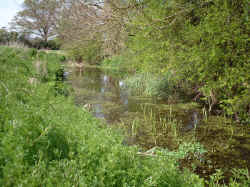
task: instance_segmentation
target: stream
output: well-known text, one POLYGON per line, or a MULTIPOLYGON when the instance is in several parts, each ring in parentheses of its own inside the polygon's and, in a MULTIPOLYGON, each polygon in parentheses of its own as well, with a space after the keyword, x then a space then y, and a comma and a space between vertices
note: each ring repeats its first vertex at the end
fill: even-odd
MULTIPOLYGON (((156 98, 131 95, 124 81, 119 76, 115 76, 100 69, 95 67, 85 67, 82 71, 76 68, 69 68, 67 82, 74 88, 75 102, 78 106, 83 107, 90 111, 96 117, 105 121, 108 125, 117 127, 123 129, 126 135, 123 145, 138 145, 145 150, 147 150, 157 146, 173 150, 177 149, 180 143, 186 141, 193 141, 194 139, 202 144, 208 152, 204 157, 205 162, 200 163, 196 161, 196 169, 193 171, 205 178, 214 173, 216 169, 223 168, 229 177, 231 168, 246 168, 250 169, 250 130, 249 126, 244 126, 236 125, 229 119, 218 116, 209 116, 197 103, 179 103, 169 104, 162 100, 156 98)), ((194 160, 182 160, 183 167, 193 168, 194 160)))
MULTIPOLYGON (((146 110, 151 110, 155 113, 157 108, 159 113, 164 112, 164 104, 166 107, 170 106, 162 101, 151 97, 135 96, 131 95, 123 80, 118 77, 116 77, 109 75, 98 68, 87 67, 82 71, 73 70, 69 77, 69 83, 73 86, 76 96, 76 104, 80 106, 91 107, 91 111, 94 116, 98 118, 103 119, 109 124, 113 124, 117 122, 121 122, 122 119, 128 117, 128 115, 138 115, 138 112, 141 113, 145 112, 145 108, 142 106, 148 106, 146 110), (162 111, 159 111, 159 108, 162 108, 162 111)), ((185 130, 190 130, 194 128, 195 120, 198 121, 197 110, 188 111, 188 108, 181 117, 183 117, 179 120, 184 120, 186 124, 185 130)))

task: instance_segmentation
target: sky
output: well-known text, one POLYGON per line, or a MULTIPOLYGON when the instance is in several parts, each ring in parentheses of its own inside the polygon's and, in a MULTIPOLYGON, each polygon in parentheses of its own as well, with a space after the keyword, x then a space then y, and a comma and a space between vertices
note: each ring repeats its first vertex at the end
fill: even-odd
POLYGON ((0 0, 0 28, 4 27, 8 27, 8 24, 16 14, 21 8, 21 4, 22 4, 24 0, 0 0))

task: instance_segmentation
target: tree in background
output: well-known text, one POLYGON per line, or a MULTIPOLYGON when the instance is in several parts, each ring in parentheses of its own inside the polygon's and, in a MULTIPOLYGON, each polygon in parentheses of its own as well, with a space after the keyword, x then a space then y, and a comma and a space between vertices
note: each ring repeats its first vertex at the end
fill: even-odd
POLYGON ((18 42, 19 40, 19 33, 18 33, 14 31, 9 31, 4 27, 0 29, 0 44, 4 45, 8 45, 12 42, 18 42))
POLYGON ((0 29, 0 44, 7 44, 9 39, 9 34, 6 28, 4 27, 0 29))
POLYGON ((41 38, 44 42, 48 42, 48 39, 52 37, 56 36, 56 21, 58 17, 57 16, 60 10, 59 3, 59 1, 55 0, 25 0, 23 4, 23 10, 19 12, 18 13, 15 17, 12 22, 12 27, 18 31, 22 31, 23 33, 27 32, 37 36, 41 38))
POLYGON ((110 56, 119 53, 124 46, 124 42, 127 36, 126 31, 125 24, 127 20, 127 9, 128 4, 126 1, 110 0, 103 1, 89 0, 61 0, 62 11, 60 17, 58 33, 59 37, 63 42, 65 48, 70 49, 72 54, 78 55, 77 59, 89 61, 90 59, 95 60, 100 59, 103 57, 110 56))

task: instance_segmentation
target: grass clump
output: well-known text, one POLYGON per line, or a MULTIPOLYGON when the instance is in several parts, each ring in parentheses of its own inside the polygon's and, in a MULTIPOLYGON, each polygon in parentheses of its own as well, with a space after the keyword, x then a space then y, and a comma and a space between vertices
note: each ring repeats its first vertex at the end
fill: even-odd
POLYGON ((178 89, 178 85, 174 79, 172 74, 170 72, 162 76, 150 73, 137 73, 125 79, 125 84, 127 89, 128 88, 132 96, 133 95, 138 95, 161 98, 168 101, 169 103, 174 102, 179 99, 180 101, 180 95, 184 95, 181 93, 183 92, 179 87, 178 89))

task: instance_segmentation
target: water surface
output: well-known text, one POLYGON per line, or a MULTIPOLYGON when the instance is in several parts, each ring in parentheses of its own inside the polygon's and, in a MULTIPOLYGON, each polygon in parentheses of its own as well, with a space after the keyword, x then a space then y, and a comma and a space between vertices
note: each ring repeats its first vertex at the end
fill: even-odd
POLYGON ((153 147, 158 146, 172 150, 176 149, 181 142, 188 141, 199 141, 208 151, 202 163, 194 158, 188 160, 184 160, 180 163, 185 167, 193 168, 193 162, 198 167, 193 171, 201 176, 208 177, 218 169, 222 168, 230 174, 231 168, 246 168, 250 169, 250 130, 249 126, 243 126, 235 124, 232 120, 219 116, 208 116, 200 106, 194 103, 185 103, 177 102, 173 104, 169 104, 162 100, 156 98, 131 95, 124 81, 119 75, 115 76, 98 68, 86 67, 81 71, 78 69, 69 69, 70 72, 68 80, 74 90, 76 104, 81 107, 87 106, 87 109, 91 111, 94 116, 105 121, 109 125, 124 129, 127 136, 123 143, 126 145, 138 145, 146 150, 150 149, 153 147))

